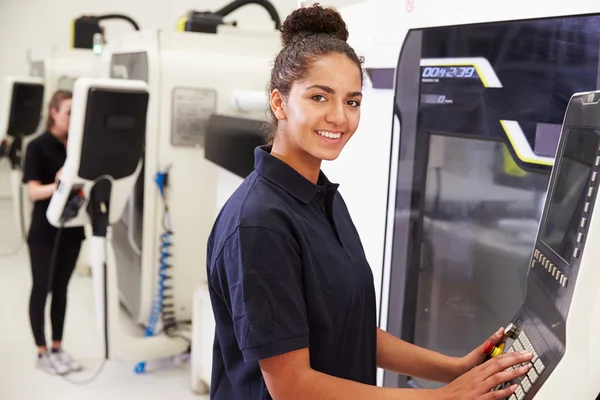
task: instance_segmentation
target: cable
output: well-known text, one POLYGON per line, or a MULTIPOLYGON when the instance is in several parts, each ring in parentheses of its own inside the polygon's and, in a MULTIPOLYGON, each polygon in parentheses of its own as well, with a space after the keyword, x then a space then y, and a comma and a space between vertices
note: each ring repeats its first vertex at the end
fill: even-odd
MULTIPOLYGON (((157 185, 163 202, 163 225, 164 231, 161 237, 158 282, 158 286, 148 324, 145 330, 145 337, 149 337, 158 335, 156 327, 160 319, 162 323, 162 330, 167 336, 186 340, 191 347, 191 341, 186 337, 176 333, 179 325, 176 319, 174 297, 172 293, 167 294, 168 291, 172 291, 173 287, 167 284, 173 279, 171 274, 173 265, 168 262, 171 255, 172 238, 173 234, 170 213, 167 200, 166 189, 168 185, 168 175, 169 167, 163 172, 157 172, 155 180, 157 185)), ((146 362, 140 361, 134 368, 135 373, 138 374, 145 372, 146 362)))
POLYGON ((268 0, 234 0, 234 1, 226 5, 220 9, 214 12, 213 14, 218 15, 224 17, 228 15, 234 11, 246 5, 251 4, 255 4, 261 6, 266 10, 273 21, 274 21, 276 30, 279 30, 281 26, 281 20, 279 15, 274 5, 268 0))
POLYGON ((130 17, 125 15, 119 14, 108 14, 104 15, 98 16, 95 18, 99 21, 110 19, 119 19, 124 20, 128 22, 133 26, 134 30, 139 31, 140 29, 139 25, 130 17))

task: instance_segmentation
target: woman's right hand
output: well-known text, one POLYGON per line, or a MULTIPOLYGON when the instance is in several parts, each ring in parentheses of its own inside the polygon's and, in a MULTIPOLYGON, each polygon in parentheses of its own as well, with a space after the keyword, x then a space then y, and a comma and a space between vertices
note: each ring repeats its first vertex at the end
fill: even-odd
POLYGON ((62 168, 56 173, 55 178, 55 184, 58 184, 58 182, 62 173, 62 168))
POLYGON ((444 387, 439 389, 440 393, 439 400, 460 400, 483 399, 487 400, 508 398, 515 391, 518 386, 513 385, 497 391, 489 392, 494 388, 503 383, 510 381, 526 374, 531 369, 529 365, 517 368, 513 370, 507 371, 508 368, 530 361, 533 354, 526 352, 512 352, 514 353, 504 354, 491 359, 467 372, 444 387))

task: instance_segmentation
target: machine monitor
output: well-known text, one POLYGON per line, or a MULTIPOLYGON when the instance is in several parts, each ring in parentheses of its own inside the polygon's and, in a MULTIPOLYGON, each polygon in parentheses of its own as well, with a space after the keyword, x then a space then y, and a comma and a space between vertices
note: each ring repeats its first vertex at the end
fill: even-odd
POLYGON ((600 393, 600 381, 597 376, 600 369, 599 351, 595 344, 600 326, 598 279, 597 259, 599 252, 586 244, 597 242, 600 229, 600 223, 594 218, 600 169, 600 92, 576 93, 569 103, 565 116, 559 148, 552 174, 539 230, 532 255, 527 280, 527 295, 525 301, 506 329, 505 352, 526 350, 533 353, 532 366, 527 375, 518 380, 519 387, 509 400, 564 398, 593 399, 600 393))
POLYGON ((5 100, 8 106, 6 110, 7 125, 4 133, 12 137, 31 135, 36 132, 42 113, 44 94, 44 85, 41 79, 29 77, 14 77, 10 76, 5 79, 5 100))
POLYGON ((205 148, 205 158, 242 178, 246 178, 254 169, 254 149, 258 146, 265 144, 263 128, 266 122, 256 120, 238 117, 231 117, 218 115, 214 115, 210 117, 206 131, 205 148))
POLYGON ((565 132, 566 136, 561 162, 557 167, 558 171, 555 186, 551 195, 549 209, 543 227, 541 239, 561 260, 567 261, 576 249, 577 243, 577 232, 579 221, 578 217, 585 207, 586 195, 584 189, 587 185, 593 170, 597 149, 600 143, 600 131, 571 127, 565 132))
MULTIPOLYGON (((420 346, 452 356, 464 356, 515 315, 528 295, 528 275, 531 253, 539 228, 564 116, 572 94, 598 88, 600 61, 600 17, 594 14, 414 29, 407 32, 398 60, 394 103, 395 130, 399 132, 397 166, 391 173, 390 186, 390 233, 386 238, 388 278, 383 289, 381 323, 388 332, 420 346)), ((572 234, 581 207, 586 207, 578 191, 587 181, 589 151, 597 147, 587 130, 568 130, 564 160, 559 165, 560 173, 568 183, 565 190, 560 181, 552 201, 556 201, 556 209, 542 226, 542 239, 558 258, 568 261, 577 247, 572 234), (587 143, 589 148, 578 146, 579 140, 587 143)), ((444 384, 387 372, 383 373, 383 386, 435 388, 444 384)), ((588 129, 593 125, 584 120, 579 128, 588 129)))

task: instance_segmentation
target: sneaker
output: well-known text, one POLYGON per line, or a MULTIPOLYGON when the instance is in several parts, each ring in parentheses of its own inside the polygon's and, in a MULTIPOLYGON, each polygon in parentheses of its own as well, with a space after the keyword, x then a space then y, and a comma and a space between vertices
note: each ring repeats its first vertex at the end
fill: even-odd
POLYGON ((69 368, 69 371, 78 372, 82 370, 83 370, 83 366, 74 360, 68 353, 63 350, 59 350, 58 352, 53 353, 53 355, 57 356, 60 362, 68 368, 69 368))
POLYGON ((42 370, 47 373, 51 374, 64 375, 69 374, 70 370, 69 366, 65 365, 56 354, 48 352, 38 357, 36 364, 36 367, 42 370))

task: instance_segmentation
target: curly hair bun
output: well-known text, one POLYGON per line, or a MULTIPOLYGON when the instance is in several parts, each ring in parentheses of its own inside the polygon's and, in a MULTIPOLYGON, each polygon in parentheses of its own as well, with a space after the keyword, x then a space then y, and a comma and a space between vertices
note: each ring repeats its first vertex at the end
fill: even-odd
POLYGON ((331 35, 343 41, 347 41, 349 34, 346 25, 341 16, 337 11, 331 8, 323 8, 317 2, 314 5, 297 9, 286 18, 280 29, 283 46, 286 46, 298 37, 305 37, 312 34, 326 34, 331 35))

